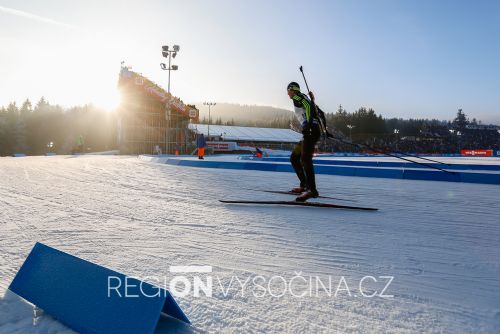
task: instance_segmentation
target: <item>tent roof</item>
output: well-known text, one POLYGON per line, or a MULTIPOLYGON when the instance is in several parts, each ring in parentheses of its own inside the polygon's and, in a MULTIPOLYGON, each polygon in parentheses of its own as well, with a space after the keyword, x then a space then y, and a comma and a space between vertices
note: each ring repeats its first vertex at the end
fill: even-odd
MULTIPOLYGON (((230 141, 248 141, 271 142, 291 142, 289 143, 297 142, 301 140, 302 135, 289 129, 273 128, 244 127, 238 126, 232 126, 214 125, 210 124, 210 136, 220 136, 223 140, 230 141)), ((208 124, 189 124, 189 128, 197 133, 202 133, 206 136, 208 136, 208 124)))

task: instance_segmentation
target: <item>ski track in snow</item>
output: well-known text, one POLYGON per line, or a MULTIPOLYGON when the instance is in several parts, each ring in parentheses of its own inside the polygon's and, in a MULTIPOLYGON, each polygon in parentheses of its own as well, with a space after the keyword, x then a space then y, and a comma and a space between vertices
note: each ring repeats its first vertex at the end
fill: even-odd
MULTIPOLYGON (((395 298, 360 298, 341 293, 336 297, 324 295, 300 298, 290 296, 257 298, 249 293, 234 292, 226 296, 214 289, 214 297, 176 297, 193 324, 193 331, 262 333, 283 332, 306 333, 358 332, 403 333, 500 333, 500 222, 498 213, 500 186, 490 185, 350 177, 317 175, 320 194, 357 200, 356 205, 380 208, 380 212, 370 212, 314 208, 264 207, 221 204, 217 199, 294 199, 287 196, 246 190, 250 188, 285 190, 295 185, 295 176, 289 173, 189 168, 142 162, 135 157, 113 156, 0 158, 0 296, 3 294, 36 241, 42 242, 82 258, 132 276, 166 276, 170 265, 213 265, 213 274, 221 277, 262 275, 269 278, 277 274, 291 279, 298 272, 308 276, 334 277, 334 288, 340 276, 345 276, 349 287, 355 289, 362 276, 395 276, 388 292, 395 298)), ((72 333, 66 327, 30 305, 17 300, 7 292, 0 302, 0 333, 72 333)))

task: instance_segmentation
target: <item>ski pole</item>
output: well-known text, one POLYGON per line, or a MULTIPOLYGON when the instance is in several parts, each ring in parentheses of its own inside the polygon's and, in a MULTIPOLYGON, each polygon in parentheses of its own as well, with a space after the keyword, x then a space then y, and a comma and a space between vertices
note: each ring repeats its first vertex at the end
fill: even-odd
MULTIPOLYGON (((429 161, 432 162, 449 166, 448 164, 444 163, 434 160, 426 158, 421 157, 417 155, 414 155, 406 154, 402 152, 397 152, 395 153, 401 154, 407 156, 416 158, 429 161)), ((300 66, 299 69, 302 74, 307 89, 309 94, 309 96, 311 92, 308 86, 308 84, 303 70, 303 66, 300 66)), ((316 108, 316 106, 315 101, 312 101, 315 108, 316 108)), ((325 127, 326 129, 326 125, 325 123, 325 127)))
POLYGON ((308 91, 309 94, 310 92, 309 88, 307 82, 307 81, 305 77, 305 75, 303 71, 303 66, 300 66, 299 69, 302 74, 304 80, 306 85, 306 87, 308 91))
POLYGON ((368 145, 364 144, 359 144, 346 141, 340 138, 334 136, 328 133, 327 138, 328 138, 337 140, 345 144, 351 145, 355 146, 359 148, 365 147, 377 153, 383 154, 388 156, 397 158, 406 161, 420 165, 424 166, 444 172, 452 174, 456 174, 456 172, 450 171, 437 167, 424 163, 418 162, 404 158, 398 156, 393 154, 376 149, 368 145))
POLYGON ((317 106, 310 90, 308 86, 307 81, 305 77, 305 75, 303 71, 303 66, 299 66, 299 69, 302 74, 309 96, 311 99, 312 104, 316 115, 318 116, 318 120, 320 124, 321 130, 322 128, 323 133, 327 133, 327 129, 326 120, 324 117, 325 116, 320 117, 317 106))
POLYGON ((394 153, 400 154, 406 156, 420 159, 425 160, 436 163, 444 165, 449 166, 449 164, 445 163, 435 160, 427 158, 422 157, 418 155, 407 154, 407 153, 402 152, 398 151, 394 151, 394 153))

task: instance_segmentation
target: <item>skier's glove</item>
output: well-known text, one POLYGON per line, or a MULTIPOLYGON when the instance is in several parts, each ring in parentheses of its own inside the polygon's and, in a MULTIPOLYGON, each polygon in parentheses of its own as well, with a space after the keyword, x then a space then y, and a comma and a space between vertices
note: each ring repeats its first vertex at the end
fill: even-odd
POLYGON ((309 94, 310 99, 314 104, 315 100, 315 97, 312 91, 310 91, 309 94))
POLYGON ((305 135, 311 135, 312 133, 312 127, 310 123, 306 122, 305 121, 302 125, 302 134, 305 135))

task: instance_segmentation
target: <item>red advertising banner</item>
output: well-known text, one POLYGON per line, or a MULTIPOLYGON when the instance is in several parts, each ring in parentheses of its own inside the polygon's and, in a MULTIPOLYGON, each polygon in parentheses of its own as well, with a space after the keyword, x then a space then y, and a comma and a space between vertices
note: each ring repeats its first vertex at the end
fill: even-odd
POLYGON ((207 141, 207 146, 214 149, 216 151, 232 151, 237 149, 237 145, 236 142, 231 142, 213 141, 209 141, 208 143, 207 141))
POLYGON ((461 150, 461 155, 466 156, 480 156, 489 157, 493 156, 493 150, 461 150))

